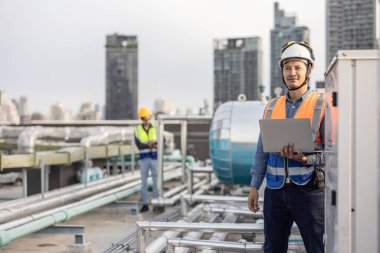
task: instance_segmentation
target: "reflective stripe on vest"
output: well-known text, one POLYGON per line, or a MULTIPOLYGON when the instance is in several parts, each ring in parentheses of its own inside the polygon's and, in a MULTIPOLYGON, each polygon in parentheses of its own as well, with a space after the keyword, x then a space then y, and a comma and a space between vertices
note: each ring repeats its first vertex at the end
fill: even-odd
MULTIPOLYGON (((309 118, 311 124, 315 146, 318 146, 322 144, 319 128, 324 115, 325 107, 324 97, 315 92, 311 92, 302 102, 293 118, 309 118)), ((269 153, 266 176, 268 188, 275 189, 281 188, 285 182, 285 168, 284 164, 285 158, 275 153, 269 153)), ((298 185, 304 185, 309 182, 313 175, 314 167, 312 166, 306 167, 304 164, 294 160, 288 159, 288 171, 290 180, 298 185)), ((264 112, 264 119, 286 119, 286 96, 281 96, 270 101, 267 106, 264 112)))
MULTIPOLYGON (((156 133, 156 129, 154 124, 152 124, 147 133, 144 128, 142 124, 141 124, 136 127, 135 128, 134 132, 136 137, 141 143, 146 144, 150 141, 156 141, 157 139, 156 133)), ((143 149, 139 150, 139 155, 140 159, 143 159, 149 157, 156 159, 157 157, 157 150, 155 149, 143 149)))

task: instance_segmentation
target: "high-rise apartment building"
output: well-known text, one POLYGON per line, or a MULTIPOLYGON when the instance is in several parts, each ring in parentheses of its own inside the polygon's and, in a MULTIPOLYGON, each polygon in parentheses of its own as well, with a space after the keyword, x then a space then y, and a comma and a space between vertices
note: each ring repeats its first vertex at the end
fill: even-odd
POLYGON ((29 109, 28 102, 28 98, 25 96, 21 96, 20 99, 19 105, 19 109, 20 121, 22 124, 27 123, 30 121, 30 117, 28 109, 29 109))
POLYGON ((275 97, 278 95, 284 95, 286 92, 286 88, 283 83, 281 69, 279 68, 278 61, 281 55, 281 51, 282 47, 286 42, 294 40, 295 41, 305 41, 309 42, 310 37, 310 33, 308 28, 303 26, 297 26, 296 21, 296 16, 287 15, 284 10, 279 9, 279 5, 276 1, 274 4, 274 9, 275 27, 271 31, 271 46, 270 67, 271 73, 270 93, 271 97, 275 97))
POLYGON ((106 82, 106 119, 118 120, 119 119, 137 119, 138 103, 138 42, 136 36, 129 36, 115 34, 111 35, 108 35, 106 39, 106 82))
POLYGON ((71 113, 67 107, 66 106, 66 105, 61 102, 57 102, 50 107, 50 118, 51 120, 68 121, 72 119, 71 117, 71 113))
POLYGON ((236 100, 240 94, 245 94, 247 100, 259 100, 259 92, 258 88, 262 83, 262 56, 261 37, 250 37, 248 38, 240 38, 218 39, 214 40, 214 111, 221 104, 228 101, 236 100))
POLYGON ((20 97, 19 108, 19 112, 20 116, 24 116, 29 114, 28 111, 28 98, 26 96, 22 96, 20 97))
POLYGON ((376 0, 327 0, 326 17, 326 66, 330 63, 338 50, 357 49, 373 49, 377 48, 376 33, 376 0))

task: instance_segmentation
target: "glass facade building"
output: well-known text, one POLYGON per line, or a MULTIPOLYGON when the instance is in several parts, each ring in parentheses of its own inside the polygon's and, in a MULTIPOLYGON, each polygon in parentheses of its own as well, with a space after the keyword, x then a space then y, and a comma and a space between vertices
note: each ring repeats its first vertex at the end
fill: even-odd
POLYGON ((375 49, 378 47, 376 37, 376 0, 327 0, 326 13, 326 68, 336 54, 338 50, 361 49, 375 49))
POLYGON ((228 101, 235 101, 240 94, 244 94, 247 100, 259 100, 259 92, 258 88, 262 83, 262 59, 261 38, 257 37, 251 37, 249 38, 240 38, 218 39, 214 40, 214 102, 213 107, 215 111, 219 105, 228 101))

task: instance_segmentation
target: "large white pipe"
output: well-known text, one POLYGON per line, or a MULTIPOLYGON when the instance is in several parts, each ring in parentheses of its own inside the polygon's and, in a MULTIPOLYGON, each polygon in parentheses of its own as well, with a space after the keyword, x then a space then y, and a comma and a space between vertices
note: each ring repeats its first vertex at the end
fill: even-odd
POLYGON ((116 128, 106 129, 102 132, 96 135, 89 136, 84 138, 80 141, 80 145, 82 146, 89 147, 94 145, 98 145, 111 143, 116 142, 123 142, 127 140, 131 140, 132 138, 131 137, 133 133, 133 128, 129 127, 127 128, 116 128))
POLYGON ((27 127, 23 127, 19 126, 16 127, 12 126, 6 126, 2 125, 1 127, 0 125, 0 137, 5 138, 3 137, 13 138, 17 138, 22 132, 23 131, 27 129, 27 127))
MULTIPOLYGON (((35 149, 36 141, 41 138, 51 138, 65 140, 76 139, 81 139, 81 146, 91 145, 90 142, 94 145, 102 144, 107 143, 111 143, 117 141, 121 141, 130 140, 133 132, 133 128, 129 127, 122 128, 118 127, 82 127, 78 128, 68 127, 27 127, 29 128, 24 128, 22 132, 16 131, 19 133, 18 140, 18 151, 22 153, 33 153, 35 149)), ((11 132, 8 129, 7 132, 11 132)))

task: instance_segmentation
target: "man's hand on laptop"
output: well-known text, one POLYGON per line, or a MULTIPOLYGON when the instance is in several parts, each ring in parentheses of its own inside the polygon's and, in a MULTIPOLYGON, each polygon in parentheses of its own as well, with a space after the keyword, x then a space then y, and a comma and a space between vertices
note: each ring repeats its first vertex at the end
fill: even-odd
POLYGON ((281 156, 287 157, 289 159, 295 160, 300 162, 305 163, 307 162, 307 158, 303 153, 301 150, 299 150, 295 152, 294 149, 294 145, 293 143, 289 143, 285 145, 284 145, 281 150, 280 152, 281 156))

